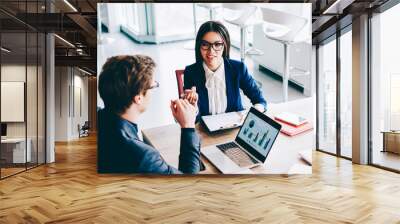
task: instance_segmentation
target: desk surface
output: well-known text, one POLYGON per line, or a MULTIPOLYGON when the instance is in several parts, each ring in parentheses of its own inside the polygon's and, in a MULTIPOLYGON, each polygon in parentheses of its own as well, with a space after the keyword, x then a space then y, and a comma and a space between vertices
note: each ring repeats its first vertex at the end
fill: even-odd
MULTIPOLYGON (((263 166, 259 166, 252 169, 253 172, 259 174, 311 174, 313 168, 307 165, 304 161, 300 159, 298 152, 306 150, 313 150, 315 147, 315 130, 309 131, 296 136, 290 137, 280 133, 268 156, 263 166)), ((143 130, 143 134, 144 140, 160 151, 160 153, 167 163, 175 167, 178 166, 180 139, 180 127, 176 124, 164 126, 143 130)), ((304 117, 313 122, 315 128, 314 116, 315 106, 313 97, 309 98, 277 104, 270 104, 267 115, 272 116, 277 113, 287 111, 296 113, 304 117)), ((211 145, 234 140, 239 129, 234 129, 216 132, 216 133, 209 134, 202 125, 197 124, 196 129, 201 139, 201 144, 202 148, 211 145)), ((203 174, 216 174, 220 173, 203 155, 201 159, 206 166, 206 170, 201 172, 203 174)))

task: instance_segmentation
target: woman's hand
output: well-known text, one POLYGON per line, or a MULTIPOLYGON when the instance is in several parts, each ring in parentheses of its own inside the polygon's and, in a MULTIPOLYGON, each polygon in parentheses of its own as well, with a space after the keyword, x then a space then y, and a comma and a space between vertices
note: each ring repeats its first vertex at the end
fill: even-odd
POLYGON ((259 104, 258 103, 254 105, 254 108, 261 112, 261 113, 265 113, 266 112, 266 108, 263 106, 265 105, 259 104))
POLYGON ((191 105, 192 103, 192 105, 197 107, 198 95, 196 91, 196 87, 194 86, 190 89, 184 90, 184 92, 183 96, 181 96, 182 98, 187 100, 191 105))

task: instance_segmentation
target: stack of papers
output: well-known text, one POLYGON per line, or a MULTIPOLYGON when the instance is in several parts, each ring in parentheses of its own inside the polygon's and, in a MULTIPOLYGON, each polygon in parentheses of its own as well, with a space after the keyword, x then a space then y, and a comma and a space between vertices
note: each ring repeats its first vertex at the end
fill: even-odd
POLYGON ((281 132, 289 136, 294 136, 309 130, 313 130, 313 126, 307 119, 295 114, 287 112, 283 112, 275 116, 275 121, 276 121, 282 125, 281 132))
POLYGON ((297 127, 298 126, 306 123, 307 121, 307 119, 300 116, 299 115, 287 112, 282 112, 282 113, 275 115, 275 120, 277 120, 297 127))
POLYGON ((205 125, 210 132, 221 130, 236 128, 242 126, 243 123, 246 116, 248 112, 248 110, 243 110, 245 111, 233 112, 225 113, 214 115, 202 116, 202 120, 205 125))

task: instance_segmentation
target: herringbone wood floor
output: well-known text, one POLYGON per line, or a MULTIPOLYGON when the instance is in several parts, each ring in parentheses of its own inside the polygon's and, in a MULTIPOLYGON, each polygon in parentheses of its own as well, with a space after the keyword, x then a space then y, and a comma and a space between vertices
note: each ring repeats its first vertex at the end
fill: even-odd
POLYGON ((0 181, 0 223, 185 223, 386 223, 400 223, 400 175, 368 166, 353 165, 350 161, 340 159, 318 152, 314 153, 314 162, 313 175, 305 176, 220 176, 163 177, 155 176, 114 175, 97 175, 96 170, 96 137, 89 137, 75 142, 56 144, 56 163, 40 167, 7 179, 0 181))

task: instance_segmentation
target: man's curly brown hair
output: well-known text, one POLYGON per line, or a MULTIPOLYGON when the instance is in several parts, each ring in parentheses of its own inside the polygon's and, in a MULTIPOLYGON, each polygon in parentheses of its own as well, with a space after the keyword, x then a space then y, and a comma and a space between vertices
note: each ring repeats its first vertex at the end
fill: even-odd
POLYGON ((152 79, 155 67, 155 62, 150 57, 142 55, 122 55, 120 56, 116 56, 109 58, 103 66, 102 70, 99 76, 99 93, 104 102, 105 107, 118 114, 124 113, 130 106, 133 102, 134 97, 141 94, 145 95, 147 91, 151 86, 152 79))

